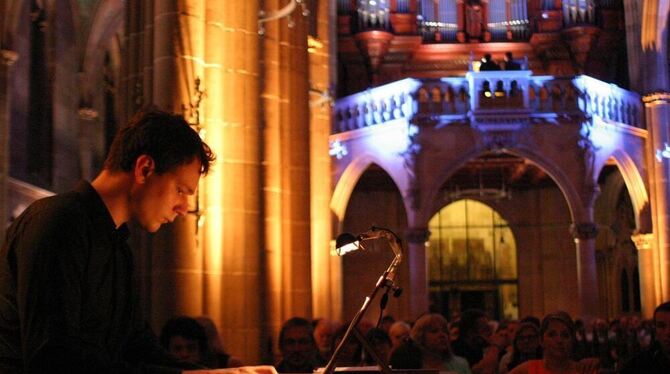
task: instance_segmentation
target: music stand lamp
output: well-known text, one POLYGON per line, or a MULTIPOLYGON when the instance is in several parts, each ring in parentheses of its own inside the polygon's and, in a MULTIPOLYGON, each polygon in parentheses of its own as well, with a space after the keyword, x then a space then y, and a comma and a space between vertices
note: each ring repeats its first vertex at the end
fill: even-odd
POLYGON ((335 371, 336 361, 348 338, 353 335, 359 340, 363 347, 374 359, 378 364, 384 374, 392 374, 390 367, 384 358, 380 357, 356 327, 368 309, 371 302, 382 288, 388 291, 393 291, 395 296, 399 296, 401 289, 395 284, 394 280, 397 269, 402 260, 402 251, 401 242, 397 235, 388 229, 373 226, 368 232, 356 236, 346 233, 339 235, 336 241, 336 253, 341 256, 353 251, 361 250, 365 250, 363 242, 380 238, 386 238, 395 256, 391 263, 385 271, 381 275, 371 293, 365 299, 361 307, 352 320, 324 370, 324 374, 331 374, 335 371))

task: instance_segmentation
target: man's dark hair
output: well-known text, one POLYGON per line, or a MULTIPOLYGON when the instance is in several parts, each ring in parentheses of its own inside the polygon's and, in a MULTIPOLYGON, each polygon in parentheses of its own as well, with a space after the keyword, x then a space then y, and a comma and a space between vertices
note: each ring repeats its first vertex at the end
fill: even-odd
POLYGON ((114 172, 127 172, 132 171, 137 158, 142 155, 148 155, 154 160, 156 173, 160 174, 171 171, 180 166, 189 163, 195 158, 201 162, 200 174, 207 174, 211 164, 216 158, 210 148, 180 115, 171 114, 163 111, 153 109, 137 113, 126 127, 120 130, 116 135, 104 164, 104 169, 114 172))
POLYGON ((312 323, 305 318, 297 317, 293 317, 285 322, 281 327, 279 335, 279 348, 283 347, 285 334, 288 329, 298 327, 302 327, 306 329, 310 340, 312 341, 312 344, 315 344, 313 336, 313 330, 312 323))
POLYGON ((180 336, 186 339, 197 341, 199 350, 202 353, 206 353, 208 349, 207 338, 204 328, 193 318, 185 316, 180 316, 168 320, 161 330, 160 337, 160 343, 165 349, 169 349, 170 339, 175 336, 180 336))
POLYGON ((653 315, 654 323, 656 320, 656 316, 658 312, 670 312, 670 301, 669 301, 661 304, 656 307, 653 315))

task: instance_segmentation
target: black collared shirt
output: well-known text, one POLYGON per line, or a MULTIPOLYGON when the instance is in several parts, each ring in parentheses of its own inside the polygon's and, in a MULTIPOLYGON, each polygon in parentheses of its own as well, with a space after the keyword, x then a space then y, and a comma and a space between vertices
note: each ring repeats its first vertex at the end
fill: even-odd
POLYGON ((74 191, 35 202, 11 224, 0 254, 0 372, 88 372, 93 373, 130 372, 142 362, 165 365, 173 363, 159 346, 155 337, 146 324, 140 320, 132 286, 132 256, 127 244, 128 230, 125 224, 117 229, 109 212, 98 194, 88 182, 82 182, 74 191))
POLYGON ((622 374, 635 374, 639 373, 650 374, 665 374, 670 373, 670 358, 662 350, 658 343, 654 343, 649 349, 641 352, 636 355, 626 363, 623 366, 618 372, 622 374))

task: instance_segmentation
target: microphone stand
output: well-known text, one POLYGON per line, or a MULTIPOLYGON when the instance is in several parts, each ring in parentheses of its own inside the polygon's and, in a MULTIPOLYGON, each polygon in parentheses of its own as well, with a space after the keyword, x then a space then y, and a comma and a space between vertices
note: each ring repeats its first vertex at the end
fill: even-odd
POLYGON ((391 290, 397 290, 393 278, 402 259, 402 254, 399 237, 389 230, 378 228, 373 226, 371 230, 374 236, 366 237, 361 235, 359 237, 361 241, 383 237, 387 239, 392 249, 395 254, 394 258, 389 266, 380 277, 370 295, 366 297, 360 309, 356 314, 349 325, 345 333, 324 370, 323 374, 332 374, 335 370, 337 357, 339 356, 348 338, 353 334, 362 344, 364 349, 375 359, 384 374, 393 374, 387 362, 375 352, 369 343, 356 327, 368 309, 371 302, 380 290, 384 288, 391 290))

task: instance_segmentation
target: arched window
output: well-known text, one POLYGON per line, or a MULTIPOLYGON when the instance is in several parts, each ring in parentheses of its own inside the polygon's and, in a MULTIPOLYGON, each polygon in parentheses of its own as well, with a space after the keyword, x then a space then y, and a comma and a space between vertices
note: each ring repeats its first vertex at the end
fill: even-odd
POLYGON ((476 308, 484 310, 491 316, 498 319, 508 318, 513 319, 518 318, 518 312, 516 242, 508 223, 495 211, 487 205, 474 200, 464 199, 452 203, 440 210, 429 222, 430 238, 428 258, 429 262, 430 293, 433 311, 448 315, 460 312, 469 308, 476 308))

